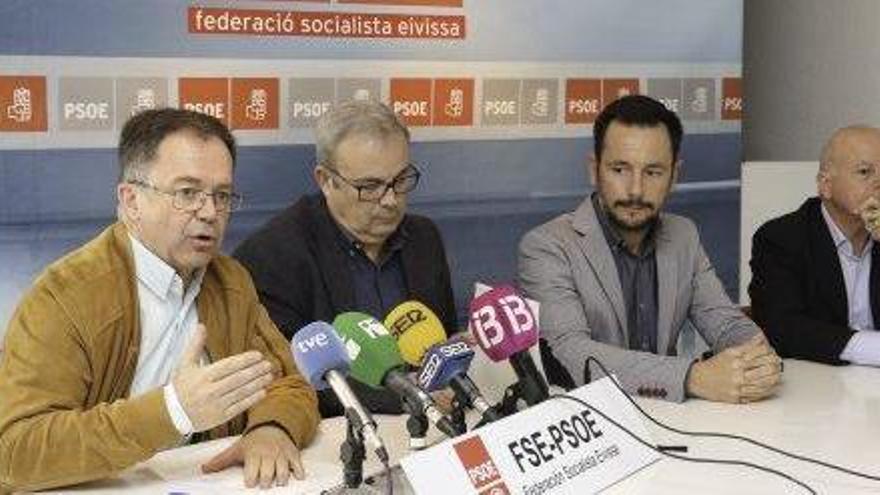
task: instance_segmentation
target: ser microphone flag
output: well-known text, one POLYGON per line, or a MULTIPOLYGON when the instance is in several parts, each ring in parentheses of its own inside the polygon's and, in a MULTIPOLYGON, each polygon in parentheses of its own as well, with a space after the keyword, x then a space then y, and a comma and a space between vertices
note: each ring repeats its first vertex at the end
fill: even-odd
POLYGON ((390 328, 397 338, 402 357, 409 363, 421 367, 418 374, 419 386, 430 392, 449 386, 455 392, 458 399, 463 405, 477 410, 482 416, 483 422, 490 422, 500 418, 497 412, 485 399, 467 374, 474 353, 469 344, 461 339, 446 340, 446 333, 440 320, 430 308, 418 301, 406 301, 393 309, 386 318, 386 325, 390 328))
POLYGON ((411 300, 401 303, 391 310, 384 320, 385 325, 396 339, 402 358, 408 363, 414 366, 420 366, 423 357, 429 348, 446 340, 447 335, 439 319, 434 312, 421 302, 411 300))

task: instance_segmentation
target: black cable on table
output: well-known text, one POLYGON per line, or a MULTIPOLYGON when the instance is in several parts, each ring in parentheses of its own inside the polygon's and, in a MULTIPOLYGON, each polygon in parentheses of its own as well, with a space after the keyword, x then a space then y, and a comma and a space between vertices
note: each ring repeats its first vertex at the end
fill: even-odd
MULTIPOLYGON (((745 442, 797 460, 814 464, 850 475, 874 481, 880 481, 880 476, 865 473, 831 463, 790 452, 744 436, 717 432, 696 432, 679 429, 668 425, 654 418, 641 407, 618 383, 616 379, 610 379, 614 385, 641 414, 658 426, 672 432, 688 436, 732 439, 745 442)), ((586 360, 588 366, 590 362, 595 363, 607 377, 612 377, 606 367, 596 358, 589 356, 586 360)))
POLYGON ((565 399, 573 401, 585 407, 601 416, 604 419, 643 445, 662 455, 672 458, 685 461, 697 463, 733 465, 748 467, 772 474, 783 478, 803 488, 813 495, 817 495, 816 491, 804 482, 788 474, 781 471, 757 464, 745 461, 722 459, 715 459, 685 456, 671 453, 666 449, 661 448, 652 444, 630 430, 609 417, 605 413, 586 402, 578 398, 569 395, 559 394, 551 394, 549 398, 556 399, 565 399))

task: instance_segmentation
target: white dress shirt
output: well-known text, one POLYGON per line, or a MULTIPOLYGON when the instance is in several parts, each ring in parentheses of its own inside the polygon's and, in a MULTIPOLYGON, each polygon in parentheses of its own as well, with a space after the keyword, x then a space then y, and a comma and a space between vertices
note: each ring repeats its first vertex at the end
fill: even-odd
POLYGON ((185 293, 182 279, 170 265, 150 251, 139 241, 130 235, 136 274, 141 335, 138 361, 130 392, 131 397, 163 385, 166 406, 176 428, 185 436, 193 433, 193 425, 179 401, 171 378, 181 359, 183 353, 199 322, 195 300, 199 293, 205 269, 197 271, 185 293))
POLYGON ((870 300, 870 276, 872 261, 871 253, 874 243, 873 239, 869 238, 861 253, 855 253, 852 245, 830 215, 823 204, 821 210, 825 221, 835 244, 845 284, 848 309, 848 326, 857 331, 849 341, 840 355, 840 359, 857 364, 880 365, 880 332, 876 331, 870 300))

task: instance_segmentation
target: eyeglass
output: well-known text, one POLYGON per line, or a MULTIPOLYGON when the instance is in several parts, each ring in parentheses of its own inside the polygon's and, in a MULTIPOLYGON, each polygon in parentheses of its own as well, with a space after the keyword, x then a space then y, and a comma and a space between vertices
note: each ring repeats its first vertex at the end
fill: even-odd
POLYGON ((222 190, 210 192, 193 187, 183 187, 172 190, 164 190, 148 182, 140 180, 130 180, 128 183, 153 190, 153 191, 172 197, 172 207, 187 212, 192 212, 200 210, 204 206, 208 195, 212 198, 214 204, 214 208, 219 212, 235 211, 241 208, 243 199, 241 195, 235 192, 222 190))
POLYGON ((396 194, 402 194, 409 193, 417 187, 421 174, 414 164, 408 163, 406 167, 394 178, 388 182, 377 179, 370 179, 356 180, 350 179, 342 175, 332 167, 324 166, 323 168, 356 190, 358 194, 358 201, 375 202, 381 200, 387 193, 390 188, 396 194))

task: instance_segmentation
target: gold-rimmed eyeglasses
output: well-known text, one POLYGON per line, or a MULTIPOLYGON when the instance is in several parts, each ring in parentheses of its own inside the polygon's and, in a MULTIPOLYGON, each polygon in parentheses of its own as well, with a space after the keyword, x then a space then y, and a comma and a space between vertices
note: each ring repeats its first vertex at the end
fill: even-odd
POLYGON ((210 192, 196 187, 186 186, 168 190, 160 188, 146 181, 140 180, 129 180, 128 183, 154 191, 171 197, 173 207, 179 210, 187 212, 192 212, 200 210, 205 204, 206 201, 209 196, 213 199, 214 208, 219 212, 229 212, 241 209, 243 198, 239 193, 222 189, 210 192))

